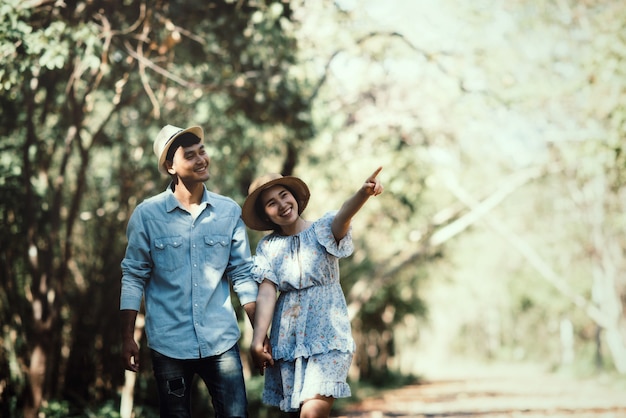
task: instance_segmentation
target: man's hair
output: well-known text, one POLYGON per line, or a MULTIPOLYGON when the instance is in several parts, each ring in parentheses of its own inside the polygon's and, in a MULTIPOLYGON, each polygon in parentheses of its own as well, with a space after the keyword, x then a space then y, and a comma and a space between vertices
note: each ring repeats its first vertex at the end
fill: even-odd
POLYGON ((180 147, 187 147, 196 144, 200 142, 200 138, 195 135, 188 132, 181 135, 174 140, 172 144, 169 148, 165 158, 166 161, 173 161, 173 157, 176 151, 180 147))

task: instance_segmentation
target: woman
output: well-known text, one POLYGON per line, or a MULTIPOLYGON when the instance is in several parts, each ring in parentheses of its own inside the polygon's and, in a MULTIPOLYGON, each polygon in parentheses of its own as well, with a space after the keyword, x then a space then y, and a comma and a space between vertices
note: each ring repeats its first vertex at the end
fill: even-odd
POLYGON ((255 258, 257 279, 260 283, 251 352, 256 367, 266 375, 263 402, 289 412, 300 412, 300 417, 329 417, 334 399, 351 396, 347 376, 354 350, 346 302, 339 280, 339 259, 352 255, 351 220, 369 198, 382 193, 383 187, 377 176, 383 167, 379 167, 365 182, 358 191, 343 204, 339 211, 331 211, 315 222, 305 220, 301 215, 311 197, 307 185, 297 177, 268 174, 257 179, 251 185, 242 209, 243 220, 249 228, 261 231, 273 230, 258 242, 255 258), (272 351, 264 350, 264 342, 271 324, 270 340, 272 351))

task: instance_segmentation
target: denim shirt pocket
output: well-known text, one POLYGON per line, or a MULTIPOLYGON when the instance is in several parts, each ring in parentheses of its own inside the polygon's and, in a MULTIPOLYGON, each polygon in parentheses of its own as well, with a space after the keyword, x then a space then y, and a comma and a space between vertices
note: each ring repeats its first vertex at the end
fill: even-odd
POLYGON ((155 267, 164 271, 174 271, 182 267, 185 258, 182 253, 183 249, 182 247, 183 241, 182 236, 173 236, 169 237, 159 237, 154 240, 153 257, 155 267))
POLYGON ((204 238, 205 245, 207 250, 205 253, 205 259, 207 263, 217 269, 221 269, 226 266, 230 258, 230 237, 226 235, 206 235, 204 238))

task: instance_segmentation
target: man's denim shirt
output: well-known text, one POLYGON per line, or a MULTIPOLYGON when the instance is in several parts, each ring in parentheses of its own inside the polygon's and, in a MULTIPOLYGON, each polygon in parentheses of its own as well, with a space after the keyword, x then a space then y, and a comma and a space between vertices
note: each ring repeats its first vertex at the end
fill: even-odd
POLYGON ((128 246, 122 264, 122 282, 120 309, 140 310, 142 299, 145 295, 146 330, 149 347, 166 356, 179 359, 189 359, 218 355, 229 349, 238 342, 240 332, 230 296, 231 282, 242 306, 256 300, 258 287, 251 274, 252 260, 246 228, 241 218, 241 208, 231 199, 205 190, 201 213, 195 218, 179 204, 173 193, 170 185, 167 190, 141 203, 132 214, 127 229, 128 246))

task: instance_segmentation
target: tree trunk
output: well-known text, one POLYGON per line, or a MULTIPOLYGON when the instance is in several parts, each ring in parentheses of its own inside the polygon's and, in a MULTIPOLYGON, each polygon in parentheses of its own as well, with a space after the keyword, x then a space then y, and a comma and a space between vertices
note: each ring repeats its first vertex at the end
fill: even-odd
POLYGON ((37 343, 33 349, 30 358, 30 365, 28 370, 29 384, 26 389, 30 392, 26 395, 26 400, 24 408, 24 418, 36 418, 42 403, 44 392, 46 371, 47 369, 47 350, 41 343, 37 343))

